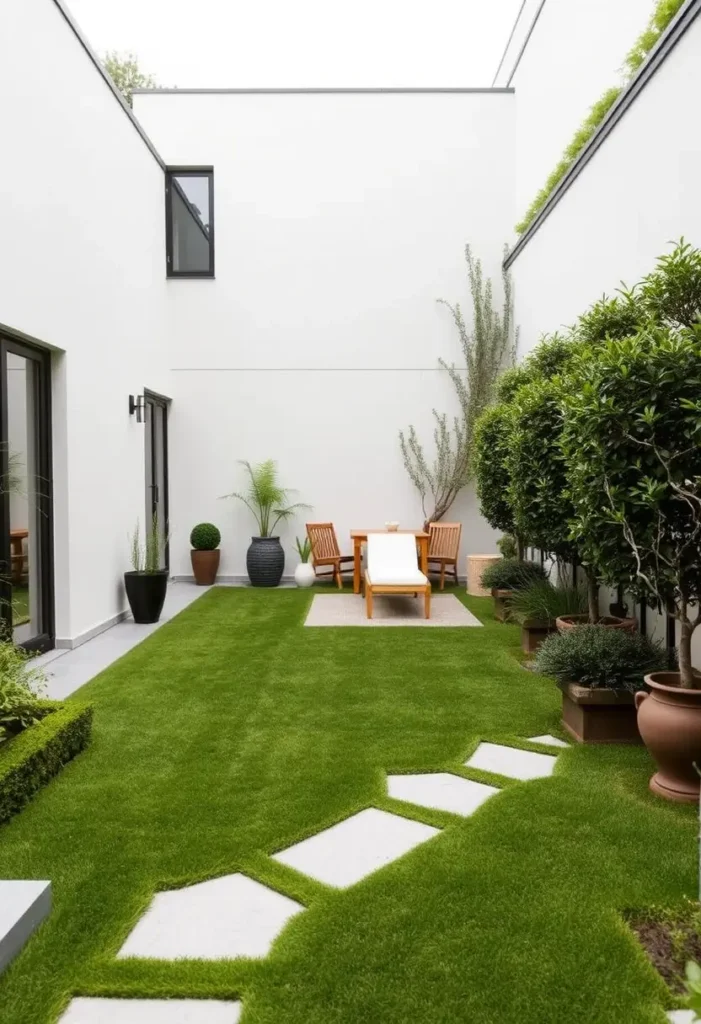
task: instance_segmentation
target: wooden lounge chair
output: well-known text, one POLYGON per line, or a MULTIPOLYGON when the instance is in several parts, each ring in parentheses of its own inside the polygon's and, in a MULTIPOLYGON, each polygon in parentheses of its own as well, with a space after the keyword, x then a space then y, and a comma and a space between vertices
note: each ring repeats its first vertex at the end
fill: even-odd
POLYGON ((438 572, 440 569, 440 589, 444 590, 446 568, 452 566, 452 574, 457 585, 458 581, 458 575, 457 566, 462 525, 458 523, 450 523, 436 522, 429 525, 429 542, 428 559, 429 571, 438 572), (431 563, 434 563, 433 569, 431 563))
POLYGON ((333 576, 340 590, 343 586, 342 572, 352 572, 354 559, 353 555, 341 556, 334 528, 333 523, 307 523, 306 528, 311 547, 311 559, 317 578, 333 576), (323 569, 327 567, 329 571, 319 572, 319 568, 323 569), (344 564, 350 567, 344 569, 344 564))
POLYGON ((367 566, 365 576, 365 586, 367 617, 373 618, 373 598, 375 594, 423 594, 425 618, 430 619, 430 608, 431 586, 427 578, 419 569, 415 537, 410 534, 386 533, 377 533, 368 535, 367 546, 367 566))

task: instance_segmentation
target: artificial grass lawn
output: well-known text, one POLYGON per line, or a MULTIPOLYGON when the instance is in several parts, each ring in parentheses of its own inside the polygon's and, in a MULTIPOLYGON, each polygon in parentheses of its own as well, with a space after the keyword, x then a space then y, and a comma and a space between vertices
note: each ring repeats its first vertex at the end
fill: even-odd
POLYGON ((526 783, 508 783, 469 820, 406 806, 385 797, 385 773, 448 768, 478 779, 486 776, 458 768, 482 738, 506 742, 559 729, 559 695, 553 683, 525 671, 517 661, 518 630, 490 621, 490 601, 463 599, 486 622, 485 629, 302 629, 310 592, 213 589, 78 693, 95 705, 93 745, 0 832, 0 878, 50 878, 54 885, 54 908, 49 919, 0 981, 0 1018, 4 1024, 53 1024, 72 994, 244 998, 243 1024, 507 1024, 662 1023, 671 998, 619 916, 625 908, 673 903, 695 893, 696 812, 657 801, 646 789, 651 762, 643 748, 574 747, 561 753, 554 777, 526 783), (113 959, 155 889, 241 870, 308 905, 288 926, 264 960, 171 963, 113 959), (332 890, 269 860, 268 855, 370 804, 447 827, 443 833, 346 891, 332 890))

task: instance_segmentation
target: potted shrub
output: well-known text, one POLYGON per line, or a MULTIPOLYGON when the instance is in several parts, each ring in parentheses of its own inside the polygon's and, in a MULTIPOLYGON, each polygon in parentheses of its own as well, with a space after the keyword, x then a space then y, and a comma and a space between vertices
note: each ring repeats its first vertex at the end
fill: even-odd
POLYGON ((549 580, 537 579, 515 592, 511 600, 510 609, 511 617, 522 626, 522 650, 526 653, 534 653, 540 646, 545 637, 556 631, 556 619, 565 614, 575 615, 584 612, 587 606, 587 595, 583 589, 566 585, 553 585, 549 580))
MULTIPOLYGON (((640 732, 659 768, 650 783, 653 791, 672 800, 695 803, 699 798, 699 780, 694 764, 701 761, 701 676, 692 668, 691 636, 701 621, 698 605, 701 598, 701 333, 700 327, 649 325, 630 338, 609 342, 591 359, 585 352, 578 361, 576 386, 567 396, 563 449, 568 458, 578 527, 606 577, 669 611, 679 623, 679 671, 649 674, 647 680, 652 692, 638 696, 640 732)), ((701 254, 697 254, 696 272, 683 253, 674 264, 659 273, 679 273, 680 296, 685 294, 685 280, 701 280, 701 254)), ((678 299, 676 316, 698 317, 698 306, 678 299)), ((659 279, 645 286, 659 291, 659 279)))
POLYGON ((516 590, 525 586, 537 579, 546 580, 546 574, 542 565, 534 562, 503 558, 487 567, 482 574, 481 583, 484 588, 490 590, 494 601, 494 617, 503 622, 508 621, 510 614, 510 603, 516 590))
POLYGON ((274 460, 267 460, 255 466, 241 459, 248 477, 248 487, 245 493, 234 493, 225 496, 242 501, 252 513, 258 527, 258 535, 252 537, 247 553, 246 563, 250 582, 253 586, 274 587, 279 585, 284 569, 285 556, 278 536, 273 534, 278 523, 292 517, 298 510, 311 508, 303 503, 288 504, 290 491, 281 487, 277 480, 277 469, 274 460))
POLYGON ((131 542, 132 570, 124 573, 124 580, 126 592, 134 622, 143 624, 157 622, 160 617, 166 594, 168 578, 168 571, 161 568, 161 552, 166 543, 167 538, 159 523, 158 516, 154 514, 151 531, 142 545, 138 521, 131 542))
POLYGON ((667 665, 666 652, 643 635, 619 630, 605 630, 595 625, 583 625, 576 629, 552 634, 544 640, 535 658, 536 671, 556 679, 562 691, 562 722, 564 727, 577 741, 585 743, 640 743, 633 695, 643 688, 645 674, 667 665))
POLYGON ((309 564, 309 560, 311 553, 311 544, 309 539, 305 538, 301 541, 296 537, 296 549, 299 555, 300 561, 294 572, 295 581, 298 587, 303 588, 307 588, 312 586, 315 580, 315 571, 313 566, 309 564))
POLYGON ((210 523, 200 523, 194 527, 190 534, 191 552, 191 562, 196 585, 211 585, 215 582, 220 560, 219 546, 221 539, 220 531, 216 526, 210 523))

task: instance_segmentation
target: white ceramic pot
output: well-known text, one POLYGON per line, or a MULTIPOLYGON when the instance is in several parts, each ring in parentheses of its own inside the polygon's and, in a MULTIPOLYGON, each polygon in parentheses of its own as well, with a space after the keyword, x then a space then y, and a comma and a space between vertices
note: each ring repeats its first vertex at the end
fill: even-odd
POLYGON ((296 568, 294 574, 295 581, 298 587, 305 588, 312 586, 315 579, 315 572, 313 566, 308 563, 300 563, 296 568))

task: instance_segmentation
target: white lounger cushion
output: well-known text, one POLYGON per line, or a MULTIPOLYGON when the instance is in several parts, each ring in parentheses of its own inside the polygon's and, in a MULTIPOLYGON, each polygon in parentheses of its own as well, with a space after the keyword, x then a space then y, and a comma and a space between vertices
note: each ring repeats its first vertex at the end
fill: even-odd
POLYGON ((374 585, 424 585, 428 582, 426 576, 419 570, 415 536, 411 534, 385 533, 387 534, 369 534, 367 541, 367 565, 366 578, 374 585))

